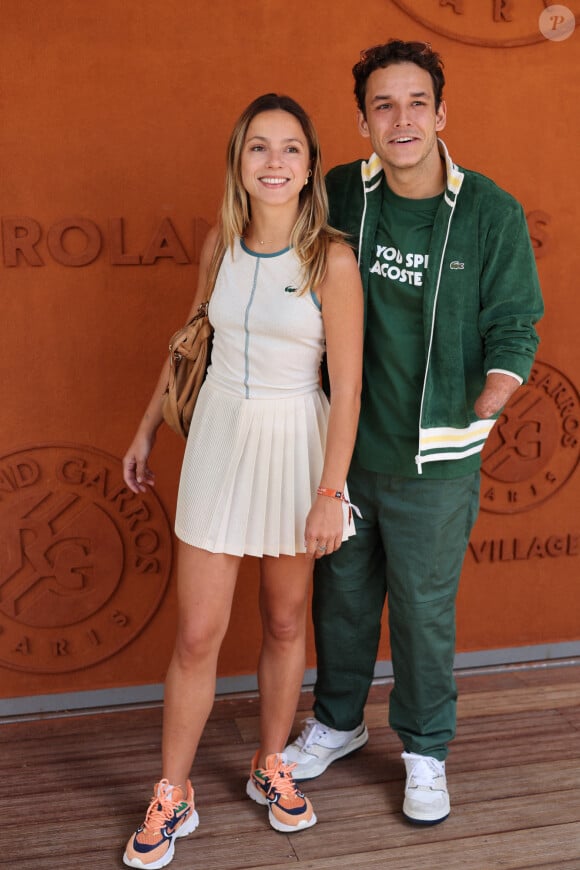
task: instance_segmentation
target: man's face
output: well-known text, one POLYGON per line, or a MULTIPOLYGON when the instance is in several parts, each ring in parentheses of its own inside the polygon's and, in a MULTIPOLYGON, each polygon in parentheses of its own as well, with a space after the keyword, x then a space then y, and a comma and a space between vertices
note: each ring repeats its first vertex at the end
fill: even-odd
POLYGON ((443 100, 436 112, 432 79, 428 72, 409 61, 375 70, 368 78, 365 98, 366 119, 359 110, 358 121, 360 134, 370 139, 374 150, 380 158, 385 170, 402 171, 418 169, 427 171, 439 163, 437 144, 437 133, 445 127, 446 117, 446 107, 443 100))

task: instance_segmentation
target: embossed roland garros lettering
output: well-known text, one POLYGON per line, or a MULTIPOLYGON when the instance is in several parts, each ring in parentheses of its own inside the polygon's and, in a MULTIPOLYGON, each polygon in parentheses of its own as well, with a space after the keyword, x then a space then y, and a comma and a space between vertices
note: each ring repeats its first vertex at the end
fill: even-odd
MULTIPOLYGON (((102 229, 94 220, 69 216, 55 221, 45 234, 39 222, 30 216, 6 216, 1 219, 2 262, 5 267, 44 267, 47 259, 69 267, 87 267, 99 259, 104 249, 108 249, 108 261, 111 266, 154 266, 159 259, 171 259, 178 265, 198 264, 202 246, 210 226, 206 220, 199 217, 193 218, 193 231, 190 244, 186 246, 183 241, 184 233, 179 231, 168 216, 162 218, 142 250, 126 249, 126 218, 113 216, 107 220, 106 229, 102 229), (46 243, 46 255, 43 249, 46 243)), ((526 216, 536 258, 544 257, 550 252, 551 244, 548 228, 552 217, 540 208, 528 212, 526 216)), ((417 261, 405 264, 407 268, 417 269, 417 261)), ((414 273, 408 272, 408 282, 414 273)))
POLYGON ((23 671, 57 673, 81 669, 116 654, 142 632, 156 610, 167 588, 172 559, 172 535, 165 511, 155 492, 140 497, 130 491, 122 480, 120 460, 97 449, 81 445, 48 444, 16 451, 0 458, 0 534, 4 544, 4 557, 0 562, 0 664, 23 671))
MULTIPOLYGON (((65 636, 43 638, 39 637, 32 639, 28 636, 24 635, 18 638, 14 645, 12 652, 17 655, 25 658, 35 654, 40 656, 56 658, 71 657, 80 652, 84 646, 99 647, 102 642, 100 637, 94 629, 90 629, 84 636, 80 635, 71 640, 65 636)), ((119 627, 127 623, 118 620, 114 620, 119 627)))
POLYGON ((34 485, 40 477, 41 471, 40 466, 33 460, 28 460, 15 463, 8 462, 0 464, 0 501, 3 499, 1 493, 13 493, 17 490, 25 487, 34 485))
POLYGON ((86 267, 98 259, 104 248, 108 247, 109 263, 113 266, 154 266, 159 259, 170 259, 180 266, 198 262, 204 240, 210 224, 201 217, 193 218, 193 229, 190 255, 170 217, 163 216, 140 251, 125 249, 126 226, 124 217, 108 218, 106 230, 102 230, 95 221, 84 217, 67 217, 54 221, 45 233, 37 220, 29 216, 6 216, 1 219, 1 237, 3 265, 9 267, 25 266, 32 267, 44 267, 48 258, 66 267, 86 267))
POLYGON ((469 45, 510 48, 534 44, 548 39, 561 40, 569 37, 574 31, 575 22, 580 16, 574 9, 578 8, 577 0, 570 0, 565 4, 551 4, 549 0, 385 0, 389 4, 394 4, 418 23, 433 32, 469 45))
POLYGON ((579 425, 577 413, 578 409, 576 398, 565 384, 551 373, 544 373, 540 378, 537 367, 531 371, 529 382, 545 392, 553 401, 563 421, 562 426, 564 430, 561 441, 562 446, 575 448, 578 442, 576 436, 579 425))
POLYGON ((101 466, 95 468, 84 459, 77 457, 64 460, 56 469, 58 479, 64 483, 89 489, 94 488, 97 494, 102 498, 113 504, 119 515, 126 519, 133 518, 130 527, 133 531, 140 519, 150 519, 150 511, 145 503, 123 483, 114 485, 110 483, 111 472, 109 468, 101 466))
POLYGON ((536 359, 527 383, 518 390, 502 411, 490 435, 482 456, 482 485, 481 508, 492 512, 511 513, 530 509, 555 495, 572 476, 580 458, 579 420, 580 398, 577 388, 565 374, 548 364, 536 359))
POLYGON ((64 483, 83 487, 89 490, 94 489, 100 497, 113 506, 117 515, 127 522, 127 528, 132 534, 132 539, 135 549, 134 566, 140 574, 158 573, 161 567, 159 560, 154 557, 160 546, 159 535, 151 525, 147 525, 151 519, 151 511, 146 503, 123 483, 110 484, 111 470, 103 465, 95 468, 83 458, 74 457, 64 460, 57 469, 57 477, 64 483))

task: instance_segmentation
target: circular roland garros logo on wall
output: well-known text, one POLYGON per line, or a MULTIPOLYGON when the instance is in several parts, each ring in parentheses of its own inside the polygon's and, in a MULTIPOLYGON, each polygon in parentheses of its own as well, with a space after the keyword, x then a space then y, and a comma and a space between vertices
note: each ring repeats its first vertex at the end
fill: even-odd
POLYGON ((548 40, 561 41, 571 36, 576 25, 580 20, 580 0, 569 0, 564 4, 553 4, 545 0, 391 0, 394 4, 418 23, 436 33, 448 38, 467 44, 485 47, 514 47, 544 42, 548 40))
POLYGON ((121 460, 91 447, 70 445, 45 445, 14 452, 0 458, 0 664, 15 669, 38 673, 62 673, 88 667, 119 652, 141 632, 155 613, 164 595, 170 575, 172 555, 172 534, 164 508, 154 492, 143 496, 132 493, 123 482, 121 460))
POLYGON ((577 466, 580 456, 580 400, 577 389, 564 374, 548 364, 536 360, 527 384, 518 389, 500 416, 491 432, 483 452, 482 469, 481 509, 499 513, 513 513, 531 509, 553 496, 570 478, 577 466))

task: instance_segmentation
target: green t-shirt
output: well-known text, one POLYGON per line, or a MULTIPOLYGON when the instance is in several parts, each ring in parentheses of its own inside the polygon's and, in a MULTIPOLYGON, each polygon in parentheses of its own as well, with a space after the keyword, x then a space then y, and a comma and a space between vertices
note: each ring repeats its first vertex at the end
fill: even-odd
MULTIPOLYGON (((361 413, 354 457, 359 464, 371 471, 405 477, 416 477, 418 473, 415 459, 418 443, 420 406, 425 370, 427 340, 423 320, 423 295, 431 235, 435 216, 443 194, 432 198, 416 200, 399 197, 383 181, 381 214, 375 236, 375 252, 371 259, 367 304, 367 322, 364 351, 364 369, 361 413)), ((479 467, 480 456, 459 461, 438 461, 422 465, 422 475, 426 478, 453 478, 467 474, 479 467)))

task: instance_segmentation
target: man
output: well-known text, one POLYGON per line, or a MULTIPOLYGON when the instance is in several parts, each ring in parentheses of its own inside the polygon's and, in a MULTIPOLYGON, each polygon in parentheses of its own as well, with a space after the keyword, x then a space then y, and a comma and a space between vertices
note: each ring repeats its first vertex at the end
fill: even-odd
POLYGON ((387 594, 394 682, 389 705, 389 723, 401 738, 407 777, 402 812, 410 822, 433 825, 446 819, 450 810, 444 763, 456 726, 456 687, 453 675, 455 644, 455 603, 461 567, 479 504, 480 452, 500 410, 529 374, 538 341, 534 325, 543 310, 533 253, 522 207, 488 178, 455 165, 438 136, 447 122, 442 61, 428 44, 393 40, 365 51, 353 69, 360 132, 375 149, 370 159, 334 168, 327 177, 332 224, 348 234, 357 248, 366 301, 363 407, 348 484, 350 497, 363 513, 354 538, 337 552, 316 562, 313 609, 318 665, 314 713, 299 738, 286 749, 290 761, 296 762, 295 779, 318 777, 332 762, 362 746, 369 739, 362 715, 373 675, 380 633, 381 614, 387 594))

